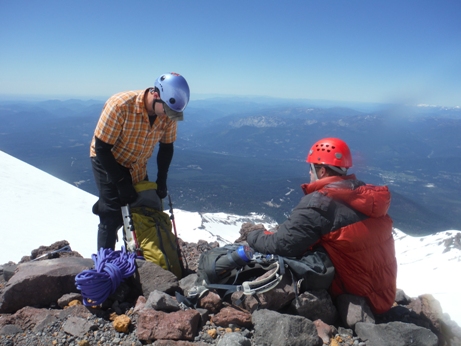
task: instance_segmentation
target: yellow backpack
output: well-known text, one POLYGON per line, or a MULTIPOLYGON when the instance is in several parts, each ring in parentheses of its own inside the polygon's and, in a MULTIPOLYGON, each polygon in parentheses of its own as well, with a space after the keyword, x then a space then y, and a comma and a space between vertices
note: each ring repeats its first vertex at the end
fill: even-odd
POLYGON ((139 197, 135 203, 131 204, 130 208, 132 220, 137 239, 139 246, 142 250, 144 258, 148 261, 155 263, 163 268, 172 272, 180 279, 182 278, 182 267, 180 262, 177 241, 175 235, 172 231, 172 224, 169 215, 163 212, 162 203, 156 192, 157 186, 155 182, 142 181, 134 185, 139 197))

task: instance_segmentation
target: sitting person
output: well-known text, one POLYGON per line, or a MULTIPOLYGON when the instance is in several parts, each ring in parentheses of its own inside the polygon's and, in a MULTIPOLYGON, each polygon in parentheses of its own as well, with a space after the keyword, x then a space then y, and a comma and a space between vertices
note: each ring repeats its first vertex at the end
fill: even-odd
POLYGON ((303 184, 302 188, 305 194, 288 219, 280 225, 277 232, 273 233, 261 229, 248 233, 247 243, 256 251, 267 254, 275 254, 288 257, 300 257, 309 250, 324 249, 335 267, 335 275, 329 290, 333 298, 345 293, 365 297, 374 313, 380 314, 389 310, 395 302, 397 267, 392 229, 393 222, 387 213, 390 203, 391 197, 387 187, 370 185, 356 179, 354 174, 347 175, 348 168, 352 167, 352 158, 349 148, 345 142, 337 138, 326 138, 314 143, 306 158, 310 168, 310 184, 303 184))

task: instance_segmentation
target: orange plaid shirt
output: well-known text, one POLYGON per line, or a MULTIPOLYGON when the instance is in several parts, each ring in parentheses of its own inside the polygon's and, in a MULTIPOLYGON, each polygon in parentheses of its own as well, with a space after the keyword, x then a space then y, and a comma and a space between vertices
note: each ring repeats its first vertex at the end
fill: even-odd
POLYGON ((134 185, 145 178, 147 174, 147 163, 153 152, 155 146, 159 141, 163 143, 172 143, 176 140, 177 122, 169 119, 166 115, 161 115, 157 117, 152 127, 150 125, 147 110, 145 109, 144 98, 146 90, 137 90, 118 93, 109 98, 105 104, 95 130, 90 149, 90 156, 95 158, 95 136, 104 142, 113 145, 112 152, 117 162, 130 170, 134 185))

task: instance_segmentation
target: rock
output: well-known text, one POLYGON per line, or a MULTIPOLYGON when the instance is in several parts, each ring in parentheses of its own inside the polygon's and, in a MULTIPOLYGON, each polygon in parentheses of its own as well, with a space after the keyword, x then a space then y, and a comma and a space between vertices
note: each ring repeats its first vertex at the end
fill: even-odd
POLYGON ((72 257, 70 258, 63 258, 34 262, 29 262, 18 265, 17 272, 8 282, 0 296, 0 313, 13 313, 26 306, 49 307, 54 304, 65 294, 78 291, 75 285, 75 276, 84 270, 91 268, 94 262, 90 259, 72 257))
POLYGON ((440 303, 430 294, 425 294, 411 300, 407 307, 412 312, 408 315, 412 317, 407 319, 417 325, 431 330, 438 338, 441 345, 445 344, 453 340, 457 340, 461 339, 461 330, 459 326, 448 318, 443 313, 440 303))
POLYGON ((40 309, 27 306, 19 310, 14 314, 7 319, 5 324, 14 324, 24 330, 28 329, 37 331, 42 329, 46 325, 53 322, 59 318, 59 310, 40 309))
POLYGON ((400 322, 412 323, 416 325, 421 326, 425 328, 430 329, 432 325, 429 319, 404 306, 397 305, 397 306, 392 307, 389 311, 384 314, 378 315, 376 319, 376 323, 380 324, 399 321, 400 322))
POLYGON ((392 322, 385 324, 381 324, 377 325, 372 323, 357 322, 355 326, 355 331, 357 335, 369 345, 378 346, 390 346, 388 345, 399 346, 413 345, 424 346, 434 346, 438 345, 438 339, 436 335, 429 330, 409 323, 397 322, 392 322))
POLYGON ((136 302, 135 307, 133 312, 136 313, 145 308, 145 307, 147 300, 144 296, 139 296, 136 302))
POLYGON ((183 291, 185 296, 187 297, 190 289, 195 286, 196 281, 198 276, 197 275, 195 272, 194 274, 192 274, 188 275, 180 280, 179 281, 179 285, 180 287, 183 291))
POLYGON ((227 333, 223 335, 223 336, 219 341, 217 345, 218 346, 251 346, 251 341, 240 334, 238 333, 230 332, 232 333, 227 333))
POLYGON ((79 300, 73 300, 69 302, 68 306, 63 307, 65 308, 70 307, 78 305, 82 305, 82 302, 79 300))
POLYGON ((254 326, 254 343, 259 346, 268 346, 272 345, 283 346, 321 346, 323 342, 318 335, 315 324, 306 318, 299 316, 284 315, 274 311, 264 309, 253 312, 252 319, 254 326))
POLYGON ((313 321, 317 320, 319 319, 328 324, 334 324, 338 316, 337 310, 332 301, 331 297, 326 290, 318 290, 316 291, 307 291, 299 295, 298 302, 294 299, 291 303, 291 309, 301 316, 305 317, 313 321))
POLYGON ((337 297, 337 306, 340 317, 343 323, 346 327, 354 329, 355 324, 359 322, 375 323, 375 319, 373 314, 371 310, 366 302, 365 298, 353 295, 348 294, 344 294, 337 297))
POLYGON ((76 257, 83 258, 78 252, 74 251, 70 248, 70 244, 65 240, 61 240, 63 241, 58 241, 54 243, 49 246, 41 246, 38 248, 31 251, 31 256, 23 256, 19 263, 24 263, 30 261, 40 261, 50 259, 59 258, 76 257))
POLYGON ((34 332, 41 332, 47 328, 49 326, 57 321, 59 321, 59 315, 57 316, 53 313, 55 312, 48 311, 47 312, 43 314, 43 318, 38 321, 32 330, 34 332))
POLYGON ((3 268, 3 277, 6 282, 10 280, 10 278, 14 275, 17 268, 17 265, 12 262, 8 262, 10 263, 7 263, 2 266, 3 268))
POLYGON ((209 243, 203 240, 199 240, 198 243, 188 243, 184 242, 180 239, 178 239, 182 254, 184 255, 184 261, 186 264, 186 268, 184 276, 186 276, 197 271, 199 259, 201 254, 202 253, 219 246, 219 242, 215 242, 209 243))
POLYGON ((152 308, 158 311, 163 311, 168 312, 181 310, 180 309, 179 305, 176 299, 165 293, 160 291, 154 290, 156 291, 151 292, 145 304, 145 308, 152 308))
POLYGON ((199 326, 199 328, 203 327, 207 322, 209 319, 209 314, 208 310, 200 308, 196 308, 196 311, 199 312, 201 319, 199 326))
POLYGON ((94 315, 98 316, 103 314, 102 310, 97 309, 93 309, 86 307, 83 305, 78 304, 78 305, 71 306, 63 310, 53 310, 58 312, 58 318, 60 319, 64 319, 70 316, 75 316, 83 318, 88 318, 94 315))
POLYGON ((138 270, 142 292, 145 297, 149 297, 150 293, 156 290, 172 295, 177 291, 182 294, 182 291, 179 285, 177 277, 172 273, 153 263, 146 260, 140 269, 139 267, 138 270))
MULTIPOLYGON (((71 302, 76 300, 82 302, 82 297, 80 293, 71 293, 63 295, 61 298, 59 298, 57 302, 59 307, 63 308, 69 305, 71 302)), ((75 305, 75 304, 76 303, 72 304, 75 305)))
POLYGON ((84 336, 87 332, 91 330, 93 324, 87 320, 83 318, 74 316, 70 316, 64 323, 63 326, 63 330, 67 333, 80 338, 84 336))
POLYGON ((207 333, 211 338, 216 339, 216 338, 218 334, 216 329, 209 329, 211 330, 207 330, 207 333))
POLYGON ((4 326, 0 329, 0 335, 13 335, 18 333, 22 333, 24 331, 18 326, 9 324, 4 326))
POLYGON ((151 345, 156 346, 209 346, 208 344, 200 342, 179 341, 167 340, 157 340, 151 345))
POLYGON ((197 332, 200 319, 200 314, 194 310, 190 310, 167 313, 146 308, 139 312, 139 315, 137 325, 137 336, 139 340, 148 341, 158 339, 181 340, 193 340, 197 332))
POLYGON ((113 324, 115 330, 120 333, 127 333, 129 332, 129 328, 131 324, 131 319, 127 316, 124 314, 119 316, 118 316, 114 319, 113 324))
POLYGON ((316 326, 317 332, 319 336, 322 340, 324 344, 329 344, 330 340, 332 337, 335 331, 334 327, 331 326, 319 319, 314 321, 314 325, 316 326))
POLYGON ((442 327, 442 333, 447 341, 451 342, 451 345, 457 345, 457 344, 461 345, 461 327, 455 322, 451 320, 447 314, 444 314, 443 318, 442 319, 443 322, 442 327))
POLYGON ((199 299, 197 305, 199 307, 207 310, 211 313, 215 313, 219 311, 221 309, 222 305, 222 301, 220 296, 216 293, 212 291, 208 291, 202 295, 199 299))
POLYGON ((212 317, 212 322, 217 325, 223 327, 227 327, 230 325, 234 324, 239 326, 248 327, 248 328, 252 327, 252 317, 250 313, 246 311, 237 309, 234 307, 225 307, 212 317))
POLYGON ((410 303, 411 299, 410 297, 406 295, 404 291, 400 289, 397 289, 396 294, 395 302, 398 304, 402 305, 406 305, 410 303))

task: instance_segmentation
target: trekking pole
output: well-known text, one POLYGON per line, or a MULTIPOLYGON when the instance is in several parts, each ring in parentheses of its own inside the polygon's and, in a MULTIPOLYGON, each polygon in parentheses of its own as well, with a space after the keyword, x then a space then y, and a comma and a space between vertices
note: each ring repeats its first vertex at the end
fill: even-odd
POLYGON ((124 238, 127 250, 127 251, 136 253, 137 256, 142 256, 137 239, 129 207, 128 203, 127 205, 121 207, 123 222, 124 238))
MULTIPOLYGON (((177 245, 177 251, 181 268, 184 276, 184 270, 185 270, 183 261, 182 252, 180 248, 175 222, 174 214, 173 210, 173 206, 170 194, 168 194, 169 204, 170 210, 169 208, 170 215, 170 219, 172 223, 177 245)), ((188 264, 186 259, 184 258, 185 263, 186 261, 186 267, 188 267, 188 264)))

